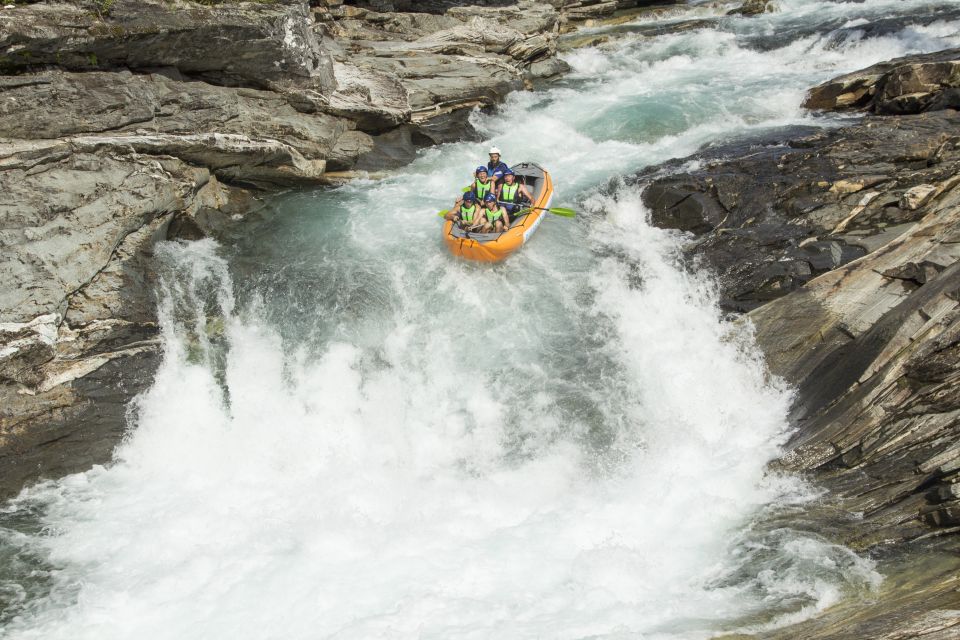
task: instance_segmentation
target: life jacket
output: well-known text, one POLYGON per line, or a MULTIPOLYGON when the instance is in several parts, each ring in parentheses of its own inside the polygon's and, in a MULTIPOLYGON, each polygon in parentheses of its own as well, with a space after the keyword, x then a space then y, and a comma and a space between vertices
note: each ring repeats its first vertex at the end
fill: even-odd
POLYGON ((485 214, 489 222, 492 223, 501 218, 505 212, 504 208, 499 206, 492 210, 485 209, 485 214))
POLYGON ((481 182, 478 178, 475 182, 474 190, 478 200, 482 200, 486 194, 490 192, 493 183, 489 181, 485 183, 481 182))
POLYGON ((460 209, 460 213, 461 219, 465 222, 472 222, 477 211, 477 204, 469 208, 462 204, 461 205, 460 209))
POLYGON ((519 192, 519 183, 515 182, 511 185, 503 182, 500 197, 500 201, 512 203, 516 202, 519 192))

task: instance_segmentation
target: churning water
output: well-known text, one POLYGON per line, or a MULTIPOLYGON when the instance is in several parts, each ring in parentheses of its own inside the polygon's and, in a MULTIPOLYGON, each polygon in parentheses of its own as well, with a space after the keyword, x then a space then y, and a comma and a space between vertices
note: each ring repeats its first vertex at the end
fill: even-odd
MULTIPOLYGON (((710 28, 653 38, 637 33, 567 55, 574 72, 552 88, 514 95, 497 114, 476 116, 477 127, 513 161, 537 160, 554 173, 560 204, 576 204, 578 219, 548 219, 528 247, 501 266, 467 264, 445 254, 436 216, 485 153, 481 145, 453 144, 424 151, 414 164, 383 180, 283 196, 237 245, 166 244, 157 252, 164 278, 159 292, 166 354, 153 386, 131 409, 131 430, 111 465, 30 488, 3 509, 3 637, 20 639, 199 638, 705 638, 722 631, 768 628, 802 618, 879 582, 871 563, 810 533, 762 526, 764 513, 800 508, 811 492, 797 480, 764 472, 787 434, 788 390, 767 375, 746 328, 721 319, 709 278, 684 271, 677 258, 678 235, 648 226, 636 189, 617 185, 617 176, 693 152, 703 144, 775 127, 817 123, 798 108, 805 89, 825 78, 899 55, 960 45, 960 24, 927 1, 836 3, 781 0, 782 12, 753 19, 723 18, 710 28), (893 15, 896 25, 876 32, 868 27, 893 15)), ((703 6, 689 11, 703 17, 723 13, 703 6)))

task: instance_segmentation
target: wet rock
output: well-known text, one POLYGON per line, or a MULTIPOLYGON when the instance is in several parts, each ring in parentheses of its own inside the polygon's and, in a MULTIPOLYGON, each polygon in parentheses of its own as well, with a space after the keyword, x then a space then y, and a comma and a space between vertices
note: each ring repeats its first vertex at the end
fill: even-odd
POLYGON ((220 205, 209 198, 211 184, 218 184, 208 171, 167 155, 143 156, 122 145, 86 145, 54 140, 10 143, 0 146, 0 188, 9 196, 0 203, 0 216, 6 221, 0 235, 4 249, 0 270, 5 285, 0 293, 0 465, 4 470, 0 493, 18 490, 24 481, 80 470, 95 462, 106 462, 124 428, 127 402, 148 384, 157 361, 159 347, 153 296, 152 245, 168 236, 170 220, 205 203, 210 209, 220 205))
POLYGON ((886 270, 881 274, 887 277, 910 281, 918 285, 922 285, 933 279, 937 275, 944 270, 944 266, 928 261, 924 261, 919 264, 915 262, 908 262, 891 269, 886 270))
POLYGON ((721 306, 730 311, 747 311, 798 289, 813 277, 838 268, 895 240, 959 184, 960 154, 951 142, 960 114, 949 110, 893 119, 873 118, 852 127, 795 137, 786 132, 743 149, 722 147, 705 150, 699 157, 703 168, 657 177, 637 177, 645 186, 643 198, 654 224, 692 233, 696 237, 686 252, 717 272, 722 291, 721 306))
POLYGON ((377 171, 396 168, 409 164, 414 158, 416 154, 412 127, 401 127, 373 138, 373 147, 359 158, 355 166, 356 170, 367 171, 377 171))
POLYGON ((726 15, 736 15, 751 16, 773 11, 775 10, 773 3, 768 0, 747 0, 738 8, 728 11, 726 15))
POLYGON ((922 184, 911 188, 904 192, 899 201, 899 207, 904 210, 913 211, 918 209, 928 202, 931 197, 937 193, 937 186, 926 184, 922 184))
POLYGON ((109 463, 114 449, 127 430, 127 416, 129 400, 150 386, 159 360, 158 345, 117 353, 86 374, 50 388, 25 394, 21 387, 0 381, 0 500, 13 496, 24 486, 43 478, 54 478, 88 469, 93 465, 109 463))
POLYGON ((910 56, 878 64, 862 70, 836 78, 811 90, 803 104, 810 109, 841 111, 855 109, 864 109, 880 114, 892 115, 913 114, 929 111, 960 108, 960 48, 929 54, 910 56))
POLYGON ((946 241, 960 229, 960 190, 954 189, 913 228, 897 240, 850 265, 822 274, 798 291, 753 311, 750 316, 771 370, 800 386, 792 417, 799 427, 781 464, 793 470, 810 472, 846 510, 865 514, 863 519, 848 541, 860 546, 924 536, 931 521, 926 486, 942 472, 936 470, 950 461, 960 425, 955 418, 960 409, 960 362, 955 351, 960 330, 960 247, 946 241), (888 273, 902 273, 923 263, 950 264, 941 271, 933 270, 918 282, 889 277, 888 273))
POLYGON ((800 623, 771 631, 762 631, 739 637, 720 636, 718 640, 838 640, 946 640, 955 638, 960 630, 960 613, 957 609, 956 576, 960 568, 955 541, 944 540, 913 543, 907 548, 893 548, 873 554, 879 562, 878 570, 885 576, 883 582, 868 596, 846 598, 817 615, 800 623))
POLYGON ((645 200, 651 211, 652 221, 656 226, 693 232, 698 234, 707 232, 715 228, 724 217, 724 211, 721 205, 709 196, 678 185, 653 184, 645 191, 645 200))
POLYGON ((537 79, 552 78, 563 74, 570 71, 570 65, 564 61, 558 58, 548 58, 548 59, 532 63, 527 72, 528 77, 537 79))
POLYGON ((653 222, 690 233, 684 252, 693 264, 716 271, 725 310, 747 311, 770 370, 798 387, 791 418, 797 429, 777 467, 805 474, 828 490, 829 502, 838 513, 862 513, 857 525, 837 531, 843 542, 861 548, 930 536, 932 527, 949 530, 956 525, 952 489, 960 461, 956 443, 960 435, 960 217, 960 153, 954 144, 960 113, 946 109, 917 115, 871 117, 856 125, 804 135, 781 135, 747 145, 705 149, 697 159, 700 169, 676 172, 689 158, 638 176, 653 222))
POLYGON ((0 460, 11 490, 40 474, 54 475, 105 461, 123 428, 124 404, 145 385, 158 354, 152 250, 161 238, 233 238, 258 205, 256 191, 332 182, 330 170, 342 176, 400 166, 410 161, 419 146, 476 137, 468 119, 474 108, 489 108, 534 78, 552 77, 566 68, 555 56, 560 15, 552 5, 534 2, 370 2, 361 7, 331 0, 311 4, 300 0, 222 4, 158 0, 79 1, 30 3, 0 12, 0 188, 3 192, 0 274, 11 285, 0 291, 0 460), (122 382, 125 370, 144 374, 134 385, 122 382))

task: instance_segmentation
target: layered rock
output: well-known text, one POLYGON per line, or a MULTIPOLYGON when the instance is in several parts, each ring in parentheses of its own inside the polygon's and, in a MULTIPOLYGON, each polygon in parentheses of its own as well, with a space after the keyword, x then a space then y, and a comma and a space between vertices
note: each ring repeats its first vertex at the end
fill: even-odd
MULTIPOLYGON (((490 107, 533 78, 555 76, 567 67, 555 57, 559 15, 550 5, 526 1, 506 7, 451 7, 444 14, 416 13, 387 14, 363 8, 343 7, 314 10, 332 52, 338 88, 330 97, 328 111, 353 120, 372 137, 356 136, 350 143, 364 145, 371 152, 356 163, 362 170, 396 166, 410 160, 416 146, 469 138, 475 134, 467 119, 471 109, 490 107)), ((338 169, 352 168, 351 163, 337 162, 338 169)))
POLYGON ((0 461, 3 471, 0 491, 9 492, 40 473, 56 474, 106 459, 123 429, 127 400, 149 383, 159 348, 146 262, 154 241, 164 238, 173 216, 197 202, 216 185, 208 172, 171 157, 146 157, 72 150, 66 142, 0 144, 0 187, 7 196, 0 206, 0 242, 5 248, 0 268, 5 285, 0 294, 0 461))
POLYGON ((796 290, 811 279, 884 246, 926 215, 930 207, 955 186, 960 164, 960 145, 956 144, 960 115, 952 110, 893 119, 869 118, 859 125, 788 138, 775 137, 746 148, 708 150, 703 167, 695 171, 675 173, 652 180, 643 195, 655 225, 693 232, 699 237, 687 251, 718 272, 723 294, 721 304, 729 311, 747 311, 796 290), (714 159, 734 154, 743 156, 728 162, 714 159))
POLYGON ((960 110, 960 49, 953 49, 920 56, 910 56, 881 63, 831 80, 811 90, 804 104, 807 108, 825 110, 866 110, 878 114, 893 115, 925 112, 951 108, 960 110))
POLYGON ((215 5, 163 0, 117 0, 110 2, 91 0, 80 3, 44 2, 0 13, 0 70, 6 73, 24 71, 44 64, 72 70, 87 70, 119 68, 138 69, 169 67, 216 84, 239 85, 325 94, 334 88, 331 56, 320 47, 311 26, 306 3, 295 0, 279 0, 267 3, 246 2, 215 5))
POLYGON ((748 310, 772 372, 799 386, 793 417, 799 429, 781 466, 797 471, 813 471, 844 505, 842 511, 865 514, 854 543, 867 546, 881 540, 906 539, 926 534, 928 527, 960 525, 953 485, 959 481, 960 450, 954 446, 960 436, 960 366, 956 350, 960 323, 960 112, 947 110, 892 118, 867 118, 862 124, 794 139, 787 145, 759 146, 737 160, 707 162, 703 169, 654 179, 643 194, 656 225, 689 231, 697 238, 686 247, 687 254, 718 273, 724 307, 735 312, 748 310))
MULTIPOLYGON (((691 233, 686 252, 693 262, 716 269, 726 309, 747 312, 771 371, 797 386, 791 419, 797 429, 773 468, 803 474, 827 491, 807 516, 818 531, 857 549, 884 550, 891 579, 869 601, 853 600, 797 626, 738 638, 954 638, 960 626, 956 594, 956 532, 960 531, 960 198, 960 111, 934 108, 949 82, 925 76, 924 93, 903 101, 907 77, 920 77, 933 64, 940 74, 955 52, 895 61, 832 81, 810 95, 836 97, 864 89, 874 112, 915 111, 907 115, 869 116, 853 126, 813 133, 794 131, 750 146, 717 148, 701 154, 702 169, 664 175, 650 172, 639 180, 648 186, 644 197, 655 223, 691 233), (886 100, 900 101, 896 110, 880 107, 886 100)), ((835 100, 835 108, 845 108, 861 98, 835 100)))
POLYGON ((418 145, 471 137, 467 117, 473 108, 491 106, 533 78, 558 73, 563 67, 554 56, 560 16, 554 7, 528 1, 503 7, 447 7, 438 15, 383 13, 327 1, 314 8, 305 0, 235 2, 49 0, 0 11, 0 189, 8 196, 0 206, 3 290, 0 294, 0 493, 7 494, 40 475, 59 475, 107 459, 125 425, 126 402, 148 383, 158 356, 151 250, 157 240, 215 234, 250 209, 258 191, 327 183, 353 174, 343 172, 398 166, 411 160, 418 145))
POLYGON ((792 414, 798 430, 781 465, 789 469, 816 473, 817 481, 831 489, 831 496, 844 512, 863 514, 856 529, 847 533, 851 543, 861 547, 924 536, 933 527, 960 526, 960 497, 952 490, 960 479, 960 308, 960 186, 959 179, 930 205, 925 215, 898 238, 849 265, 816 278, 799 291, 756 310, 751 315, 772 372, 798 383, 798 399, 792 414))

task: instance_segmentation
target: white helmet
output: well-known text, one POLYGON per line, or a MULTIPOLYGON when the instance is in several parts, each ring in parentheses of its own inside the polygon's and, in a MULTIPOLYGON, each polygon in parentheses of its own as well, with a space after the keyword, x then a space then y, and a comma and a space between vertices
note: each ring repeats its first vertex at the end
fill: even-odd
POLYGON ((499 148, 495 146, 492 146, 489 151, 490 156, 491 155, 495 154, 497 155, 501 155, 501 152, 499 148))

